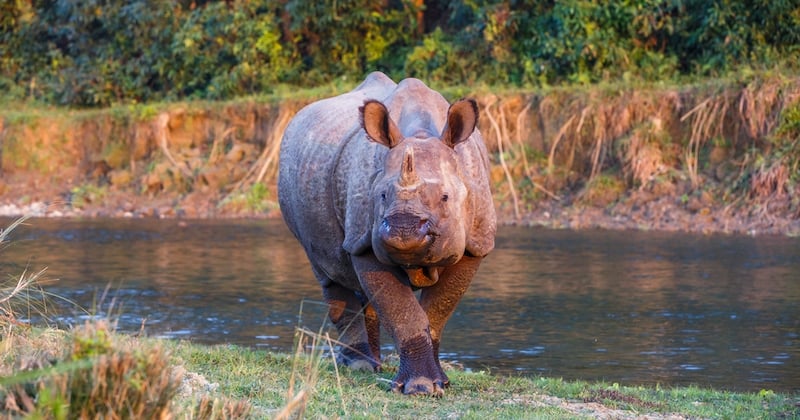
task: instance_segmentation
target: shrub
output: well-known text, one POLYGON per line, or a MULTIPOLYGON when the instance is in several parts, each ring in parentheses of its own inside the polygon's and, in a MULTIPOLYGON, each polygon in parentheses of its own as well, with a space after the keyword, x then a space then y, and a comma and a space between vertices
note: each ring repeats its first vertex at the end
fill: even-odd
POLYGON ((633 0, 619 3, 590 0, 539 1, 343 0, 322 3, 308 0, 280 0, 180 1, 134 0, 125 2, 58 0, 7 0, 0 5, 0 86, 6 98, 31 97, 48 103, 87 106, 187 98, 219 99, 270 91, 278 82, 305 85, 342 79, 357 80, 370 71, 379 69, 397 78, 412 75, 448 84, 486 83, 519 86, 672 79, 690 75, 718 77, 742 71, 782 66, 797 70, 796 56, 800 53, 800 5, 792 0, 765 2, 750 0, 633 0))
POLYGON ((172 81, 176 96, 217 99, 268 91, 278 82, 294 72, 292 61, 293 49, 291 44, 282 45, 280 41, 281 35, 273 17, 272 2, 265 0, 233 2, 230 6, 224 2, 211 3, 188 14, 173 38, 171 46, 175 59, 167 74, 167 79, 172 81))

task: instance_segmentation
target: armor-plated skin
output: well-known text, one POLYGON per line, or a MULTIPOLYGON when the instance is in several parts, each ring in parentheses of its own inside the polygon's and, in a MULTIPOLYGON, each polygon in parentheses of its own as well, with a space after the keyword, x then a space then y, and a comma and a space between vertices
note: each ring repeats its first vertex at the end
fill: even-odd
POLYGON ((353 91, 314 103, 299 111, 287 128, 281 144, 279 179, 279 201, 285 221, 304 248, 330 309, 329 313, 343 344, 339 359, 354 369, 376 369, 380 368, 379 324, 388 330, 400 355, 400 368, 392 383, 393 389, 408 394, 441 395, 449 382, 438 361, 438 350, 442 329, 469 285, 483 257, 493 249, 496 221, 489 184, 489 166, 485 144, 476 128, 478 113, 475 101, 462 100, 450 105, 442 96, 414 78, 396 84, 382 73, 372 73, 353 91), (421 288, 419 300, 413 292, 421 288))

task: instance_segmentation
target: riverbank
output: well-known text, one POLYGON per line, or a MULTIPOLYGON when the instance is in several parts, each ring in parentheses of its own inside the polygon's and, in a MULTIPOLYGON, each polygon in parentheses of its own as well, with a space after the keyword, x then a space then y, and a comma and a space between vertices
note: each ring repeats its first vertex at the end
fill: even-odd
MULTIPOLYGON (((599 86, 520 91, 454 88, 444 94, 449 97, 472 96, 478 100, 481 116, 479 126, 491 155, 491 179, 500 223, 575 229, 632 229, 711 233, 800 235, 800 77, 762 73, 737 80, 712 80, 684 86, 599 86)), ((278 216, 276 177, 281 134, 291 118, 304 104, 335 93, 310 91, 286 97, 257 97, 228 102, 195 102, 140 105, 89 111, 11 106, 0 112, 0 216, 214 218, 278 216)))
MULTIPOLYGON (((517 217, 506 205, 498 204, 499 223, 505 225, 538 226, 556 229, 596 229, 687 232, 705 234, 728 234, 800 236, 800 219, 789 196, 775 197, 760 202, 739 199, 731 202, 720 202, 707 193, 693 192, 687 184, 681 191, 677 186, 673 191, 662 194, 639 190, 627 191, 605 206, 582 203, 580 192, 554 199, 548 198, 522 203, 528 210, 517 217)), ((217 192, 194 192, 186 194, 161 193, 158 197, 144 196, 133 191, 91 186, 72 187, 70 183, 37 180, 37 173, 18 173, 0 182, 5 189, 0 201, 0 217, 107 218, 272 218, 281 217, 275 196, 264 192, 267 198, 251 192, 224 196, 217 192)))
POLYGON ((389 382, 397 367, 396 360, 390 357, 383 372, 376 374, 343 370, 320 352, 330 338, 307 331, 298 332, 298 353, 288 355, 231 346, 202 346, 183 341, 169 341, 116 334, 108 321, 94 321, 69 331, 23 327, 3 321, 3 343, 10 343, 0 348, 0 395, 4 404, 0 412, 9 415, 42 415, 47 417, 62 413, 94 415, 164 415, 185 418, 221 419, 242 418, 331 418, 335 417, 354 418, 539 418, 566 419, 581 418, 660 419, 719 418, 746 419, 798 418, 800 411, 798 396, 785 395, 766 390, 755 393, 738 393, 697 388, 630 387, 623 384, 593 383, 538 377, 503 377, 484 372, 466 372, 455 366, 445 366, 453 384, 442 399, 402 396, 388 392, 389 382), (130 380, 135 380, 138 385, 131 388, 130 380))

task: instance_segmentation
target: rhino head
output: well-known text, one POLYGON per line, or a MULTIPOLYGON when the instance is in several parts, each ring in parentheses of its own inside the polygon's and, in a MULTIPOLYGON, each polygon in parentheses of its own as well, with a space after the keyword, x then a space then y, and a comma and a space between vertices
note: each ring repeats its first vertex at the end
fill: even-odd
POLYGON ((401 267, 406 270, 411 284, 416 287, 425 287, 434 284, 442 267, 454 264, 461 259, 465 251, 468 232, 472 219, 468 214, 468 188, 459 169, 455 147, 469 138, 475 129, 478 117, 478 109, 474 100, 460 100, 450 106, 444 128, 440 134, 431 134, 423 130, 411 137, 405 137, 381 102, 370 100, 361 107, 362 125, 369 139, 389 149, 385 156, 383 172, 379 173, 372 187, 373 223, 371 236, 373 252, 380 262, 401 267))

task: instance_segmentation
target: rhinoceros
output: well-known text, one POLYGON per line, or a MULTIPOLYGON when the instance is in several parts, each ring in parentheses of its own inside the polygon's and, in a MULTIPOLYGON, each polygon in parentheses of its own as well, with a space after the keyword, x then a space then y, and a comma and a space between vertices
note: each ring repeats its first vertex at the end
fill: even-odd
POLYGON ((336 326, 342 346, 336 359, 354 369, 380 370, 379 327, 385 328, 394 341, 400 359, 398 371, 391 384, 394 392, 442 396, 449 381, 439 362, 439 345, 443 328, 468 287, 483 258, 494 248, 496 219, 489 183, 489 160, 484 142, 477 128, 478 109, 474 100, 458 100, 451 105, 441 95, 413 77, 397 83, 376 71, 351 92, 309 104, 293 118, 282 137, 279 174, 279 204, 286 224, 303 246, 329 308, 329 319, 336 326))

